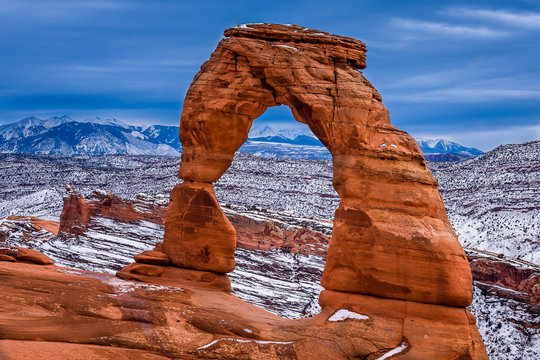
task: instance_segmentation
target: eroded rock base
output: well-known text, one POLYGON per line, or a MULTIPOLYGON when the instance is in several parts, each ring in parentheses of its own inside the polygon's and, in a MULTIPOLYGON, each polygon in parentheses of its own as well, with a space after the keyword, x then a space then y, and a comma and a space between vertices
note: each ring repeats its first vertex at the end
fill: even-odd
POLYGON ((18 359, 23 355, 29 358, 52 359, 163 359, 349 359, 354 358, 374 360, 385 356, 400 359, 487 359, 487 355, 476 346, 479 336, 472 318, 462 309, 378 298, 367 296, 325 292, 321 298, 324 310, 316 317, 297 320, 283 319, 247 303, 230 294, 202 287, 198 283, 177 279, 175 286, 122 280, 110 275, 27 263, 0 262, 0 309, 0 357, 7 360, 18 359))
POLYGON ((163 246, 163 251, 168 257, 171 263, 185 268, 222 273, 231 272, 234 268, 234 254, 236 247, 236 235, 235 230, 223 212, 217 200, 212 184, 196 182, 185 182, 174 187, 171 192, 169 205, 165 222, 165 230, 163 246))
POLYGON ((454 354, 462 354, 462 359, 488 359, 487 353, 475 323, 477 319, 464 308, 446 306, 383 298, 324 290, 321 294, 319 302, 325 312, 337 313, 346 318, 366 318, 364 323, 366 327, 360 333, 372 332, 369 337, 384 341, 392 341, 401 345, 395 347, 403 354, 403 358, 420 359, 448 359, 453 358, 454 354))

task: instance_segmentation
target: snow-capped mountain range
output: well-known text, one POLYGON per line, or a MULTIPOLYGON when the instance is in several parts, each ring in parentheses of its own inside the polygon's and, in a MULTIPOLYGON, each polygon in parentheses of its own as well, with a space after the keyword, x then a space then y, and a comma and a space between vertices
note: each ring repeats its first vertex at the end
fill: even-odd
MULTIPOLYGON (((95 117, 77 121, 65 115, 43 119, 29 117, 14 123, 0 126, 0 153, 50 154, 61 155, 92 155, 115 154, 180 156, 181 146, 178 136, 179 127, 175 126, 154 125, 150 126, 133 126, 113 118, 103 118, 95 117)), ((331 159, 331 155, 308 128, 277 130, 267 125, 252 127, 247 141, 239 151, 269 158, 312 159, 331 159)), ((428 161, 449 161, 462 160, 482 154, 480 150, 466 147, 451 141, 440 139, 419 139, 418 143, 428 161)))
POLYGON ((143 127, 139 126, 132 126, 116 119, 105 119, 97 117, 81 120, 75 120, 67 116, 61 116, 44 119, 40 119, 33 117, 26 118, 14 123, 0 126, 0 152, 5 153, 45 154, 64 155, 82 155, 87 154, 94 155, 113 154, 180 156, 180 143, 178 137, 178 127, 156 125, 143 127))
POLYGON ((425 155, 431 155, 452 154, 464 156, 469 158, 477 156, 483 154, 483 152, 477 149, 473 148, 468 148, 463 146, 459 144, 448 140, 442 139, 416 138, 418 144, 422 150, 425 155))

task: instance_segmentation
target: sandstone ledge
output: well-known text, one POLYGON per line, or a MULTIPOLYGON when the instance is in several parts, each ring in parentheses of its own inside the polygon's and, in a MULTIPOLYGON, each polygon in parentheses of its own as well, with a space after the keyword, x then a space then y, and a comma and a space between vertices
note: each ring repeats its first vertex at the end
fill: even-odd
MULTIPOLYGON (((297 320, 284 319, 260 309, 224 292, 210 290, 192 283, 180 281, 174 286, 124 281, 108 275, 49 266, 45 267, 31 264, 0 262, 0 276, 11 281, 1 281, 0 302, 0 336, 2 340, 0 350, 8 359, 17 359, 17 354, 45 359, 163 359, 348 359, 352 358, 375 359, 396 349, 402 349, 394 358, 411 359, 451 359, 464 358, 487 359, 483 347, 479 348, 474 321, 464 309, 418 303, 398 301, 367 296, 347 294, 347 298, 330 299, 334 305, 340 301, 348 311, 359 316, 336 317, 336 307, 327 307, 316 317, 297 320)), ((326 292, 321 299, 323 306, 327 296, 336 297, 334 292, 326 292)))

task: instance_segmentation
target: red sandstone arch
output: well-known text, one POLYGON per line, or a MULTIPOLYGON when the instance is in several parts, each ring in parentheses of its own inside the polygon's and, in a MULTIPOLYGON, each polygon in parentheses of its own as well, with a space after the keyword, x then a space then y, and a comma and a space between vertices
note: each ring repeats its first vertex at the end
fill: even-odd
POLYGON ((252 122, 269 107, 283 104, 289 106, 296 120, 305 123, 329 150, 333 159, 334 177, 333 184, 341 199, 334 221, 334 230, 321 285, 328 290, 463 307, 470 304, 472 295, 472 280, 466 257, 449 222, 437 186, 414 139, 391 125, 388 113, 378 92, 358 70, 365 67, 365 46, 361 41, 295 26, 258 24, 232 28, 225 31, 225 37, 194 79, 186 95, 180 126, 180 137, 183 147, 179 177, 185 181, 173 189, 166 222, 163 248, 172 263, 180 267, 224 273, 234 269, 235 232, 219 206, 212 186, 230 166, 235 153, 246 140, 252 122))

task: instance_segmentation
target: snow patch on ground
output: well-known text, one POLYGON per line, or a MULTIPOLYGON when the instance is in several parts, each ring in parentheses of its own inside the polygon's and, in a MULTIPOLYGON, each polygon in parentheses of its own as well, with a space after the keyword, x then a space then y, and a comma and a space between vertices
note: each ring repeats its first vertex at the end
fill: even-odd
POLYGON ((329 319, 328 317, 328 321, 332 322, 343 321, 347 319, 368 320, 369 318, 368 316, 360 314, 350 311, 346 309, 340 309, 335 312, 329 319))
POLYGON ((407 343, 403 342, 397 347, 384 354, 380 357, 374 360, 382 360, 390 358, 392 356, 400 353, 407 348, 407 343))
POLYGON ((291 49, 295 51, 298 51, 298 49, 292 46, 287 45, 283 45, 279 44, 280 45, 274 45, 272 46, 280 47, 288 49, 291 49))

